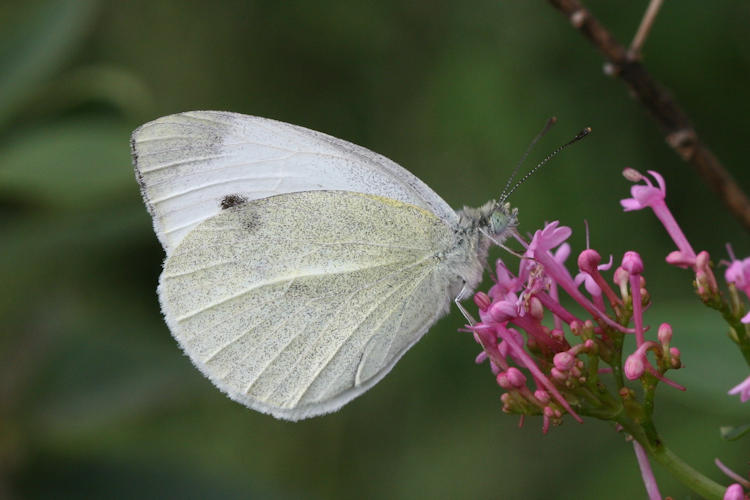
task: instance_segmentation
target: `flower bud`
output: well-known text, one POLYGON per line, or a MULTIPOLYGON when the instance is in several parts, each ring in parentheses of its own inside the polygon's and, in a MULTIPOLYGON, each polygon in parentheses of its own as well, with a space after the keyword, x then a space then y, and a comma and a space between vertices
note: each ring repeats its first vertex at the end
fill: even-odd
POLYGON ((555 367, 552 367, 550 371, 550 375, 555 379, 559 381, 565 381, 567 378, 567 374, 559 370, 555 367))
POLYGON ((480 292, 475 293, 473 299, 475 303, 481 311, 487 311, 491 304, 491 300, 489 296, 485 293, 480 291, 480 292))
POLYGON ((663 323, 659 326, 657 335, 660 343, 665 346, 671 342, 673 332, 671 326, 667 323, 663 323))
POLYGON ((506 372, 506 375, 509 382, 516 389, 524 387, 526 383, 526 376, 518 369, 514 367, 510 367, 506 372))
POLYGON ((583 325, 578 319, 574 320, 570 323, 569 327, 574 336, 580 336, 583 330, 583 325))
POLYGON ((644 268, 642 260, 640 256, 637 252, 633 251, 627 251, 624 255, 622 262, 622 268, 626 270, 630 275, 637 274, 641 274, 644 268))
POLYGON ((573 366, 575 361, 575 357, 566 351, 558 353, 554 356, 553 361, 554 365, 557 369, 562 371, 566 371, 570 370, 573 366))
POLYGON ((546 405, 551 400, 550 396, 548 392, 540 389, 537 389, 534 393, 535 398, 539 400, 543 405, 546 405))
POLYGON ((489 307, 488 312, 491 319, 499 323, 504 323, 518 316, 517 315, 515 307, 512 303, 505 301, 498 301, 500 302, 495 302, 489 307))
POLYGON ((682 367, 680 356, 681 354, 678 348, 672 346, 669 351, 671 359, 671 365, 673 369, 678 369, 682 367))
POLYGON ((627 271, 622 267, 617 267, 613 274, 613 281, 616 285, 621 286, 627 283, 629 275, 627 271))
POLYGON ((506 390, 510 390, 513 389, 513 386, 508 379, 507 374, 506 372, 499 372, 496 377, 496 380, 499 386, 506 390))
POLYGON ((559 329, 554 329, 550 331, 549 330, 549 335, 554 339, 561 343, 564 341, 565 337, 564 331, 559 329))
POLYGON ((645 368, 644 364, 643 357, 637 350, 635 353, 628 356, 625 362, 624 367, 624 372, 626 376, 629 380, 635 380, 639 378, 644 374, 645 368))
POLYGON ((592 275, 598 272, 597 266, 601 263, 601 258, 600 254, 596 251, 592 249, 586 249, 580 253, 577 261, 579 269, 587 274, 592 275))

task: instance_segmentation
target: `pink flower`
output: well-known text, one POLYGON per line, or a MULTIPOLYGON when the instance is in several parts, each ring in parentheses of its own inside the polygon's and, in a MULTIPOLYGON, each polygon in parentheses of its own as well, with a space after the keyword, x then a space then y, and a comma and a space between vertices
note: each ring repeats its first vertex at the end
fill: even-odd
POLYGON ((483 312, 487 311, 491 304, 491 300, 489 296, 483 292, 478 292, 474 295, 473 299, 478 308, 483 312))
POLYGON ((561 244, 571 236, 572 230, 567 226, 558 227, 560 221, 555 221, 544 226, 544 229, 536 231, 527 250, 527 255, 535 255, 540 252, 548 251, 556 247, 561 244))
MULTIPOLYGON (((525 255, 532 258, 542 265, 546 275, 566 292, 588 312, 609 326, 623 332, 629 332, 627 328, 615 322, 600 310, 579 291, 573 279, 567 269, 550 254, 549 250, 560 244, 571 235, 572 231, 567 227, 558 227, 558 220, 546 225, 544 229, 536 232, 525 255)), ((545 306, 549 306, 539 294, 545 306)))
POLYGON ((523 271, 516 277, 510 272, 502 261, 499 258, 496 263, 496 284, 489 289, 489 296, 496 300, 501 300, 509 294, 518 292, 523 288, 523 284, 527 276, 523 271))
POLYGON ((626 168, 622 175, 633 182, 645 181, 646 185, 635 185, 631 187, 631 192, 632 198, 624 199, 620 201, 625 211, 639 210, 644 208, 657 206, 663 203, 666 195, 666 187, 664 179, 658 172, 652 171, 647 171, 657 180, 658 188, 654 186, 648 178, 632 168, 626 168))
POLYGON ((750 399, 750 375, 745 380, 733 388, 727 393, 730 395, 740 395, 740 401, 744 403, 750 399))
POLYGON ((625 211, 639 210, 647 207, 652 209, 678 248, 678 252, 672 252, 666 262, 681 267, 693 267, 697 256, 665 203, 666 187, 663 177, 657 171, 648 171, 656 180, 658 187, 654 186, 648 177, 644 176, 632 168, 628 168, 622 173, 626 178, 634 182, 644 181, 646 185, 639 184, 631 187, 632 198, 624 199, 620 202, 625 211))
MULTIPOLYGON (((730 257, 732 259, 729 266, 725 272, 725 278, 727 282, 732 283, 740 290, 750 297, 750 257, 740 260, 736 259, 730 245, 727 245, 727 250, 730 257)), ((750 311, 740 320, 746 324, 750 323, 750 311)))
POLYGON ((591 249, 583 251, 577 260, 582 273, 574 280, 564 263, 571 251, 566 241, 573 232, 555 220, 536 232, 528 245, 519 235, 518 240, 527 248, 515 276, 501 260, 497 261, 495 283, 488 293, 477 292, 474 297, 481 321, 471 327, 477 342, 481 344, 484 352, 475 358, 478 364, 487 359, 497 382, 505 391, 502 395, 503 411, 525 415, 542 413, 544 433, 552 425, 559 425, 565 412, 575 419, 582 422, 574 407, 581 405, 586 386, 597 383, 598 359, 604 352, 608 364, 612 354, 612 330, 624 333, 639 333, 638 349, 625 363, 625 372, 630 380, 646 375, 683 390, 681 386, 662 376, 668 369, 679 367, 679 359, 669 358, 671 351, 668 345, 645 340, 642 318, 641 296, 646 280, 641 276, 643 264, 638 253, 628 252, 616 274, 623 297, 633 296, 633 315, 626 314, 621 300, 600 272, 612 269, 612 259, 602 265, 599 253, 591 249), (564 308, 558 296, 558 287, 560 293, 565 292, 592 316, 587 318, 564 308), (586 282, 587 289, 597 303, 592 303, 577 287, 582 282, 586 282), (648 350, 655 350, 658 369, 651 365, 646 356, 648 350), (544 323, 545 314, 551 312, 555 317, 554 329, 544 323), (604 297, 605 293, 615 313, 613 317, 608 316, 604 297), (637 328, 632 330, 620 321, 635 320, 637 328), (566 330, 572 335, 566 339, 566 330))
POLYGON ((600 264, 601 260, 599 253, 591 249, 587 249, 580 253, 578 259, 578 265, 581 272, 575 277, 575 283, 578 287, 582 282, 586 290, 592 297, 596 306, 603 312, 605 308, 601 293, 605 294, 613 307, 620 302, 614 292, 599 271, 605 271, 610 269, 612 265, 612 255, 606 264, 600 264))
POLYGON ((725 272, 725 278, 727 282, 734 283, 737 288, 742 290, 747 293, 750 292, 750 257, 740 260, 733 259, 725 272))

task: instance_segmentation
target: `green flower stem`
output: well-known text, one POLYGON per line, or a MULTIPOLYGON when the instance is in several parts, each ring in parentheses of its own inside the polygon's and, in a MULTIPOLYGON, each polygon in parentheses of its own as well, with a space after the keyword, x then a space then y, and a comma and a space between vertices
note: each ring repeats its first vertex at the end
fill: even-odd
POLYGON ((642 378, 642 385, 644 392, 643 405, 645 412, 649 419, 653 416, 654 410, 654 402, 655 392, 657 380, 651 375, 647 375, 642 378))
POLYGON ((618 389, 622 389, 625 385, 624 376, 622 365, 622 350, 624 342, 624 335, 618 333, 613 335, 614 345, 613 351, 619 354, 615 356, 610 365, 613 371, 613 376, 618 389))
POLYGON ((678 478, 681 482, 703 497, 710 500, 714 499, 719 500, 723 499, 726 487, 717 483, 698 472, 676 455, 661 442, 655 445, 641 443, 647 450, 654 460, 670 471, 674 477, 678 478))
POLYGON ((729 304, 717 298, 716 300, 705 302, 707 306, 718 311, 737 336, 733 339, 737 344, 748 366, 750 366, 750 335, 748 335, 745 325, 740 320, 740 315, 744 312, 741 310, 735 314, 729 304))
POLYGON ((628 433, 642 445, 653 459, 664 467, 675 477, 698 494, 709 500, 722 500, 725 492, 726 487, 708 478, 691 467, 667 447, 658 435, 653 423, 649 420, 640 425, 628 418, 622 413, 616 420, 628 433))

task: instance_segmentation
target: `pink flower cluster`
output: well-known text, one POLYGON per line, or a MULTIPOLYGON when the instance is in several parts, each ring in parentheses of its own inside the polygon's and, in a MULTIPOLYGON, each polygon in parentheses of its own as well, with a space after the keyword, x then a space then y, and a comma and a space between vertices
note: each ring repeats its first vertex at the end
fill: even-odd
MULTIPOLYGON (((498 384, 505 391, 501 397, 504 412, 524 415, 543 415, 543 433, 552 425, 559 425, 565 413, 582 423, 581 414, 614 420, 621 410, 650 419, 655 385, 660 381, 681 390, 682 386, 664 376, 667 370, 681 368, 680 351, 672 346, 673 330, 671 324, 663 323, 658 327, 655 340, 647 340, 643 313, 652 304, 644 276, 644 264, 638 252, 626 251, 609 280, 604 276, 613 266, 612 256, 604 264, 598 251, 588 248, 579 253, 577 260, 578 272, 574 278, 564 264, 572 251, 567 241, 573 231, 555 221, 536 232, 528 243, 518 235, 513 235, 526 248, 516 275, 501 260, 497 260, 494 284, 487 293, 477 292, 473 299, 479 310, 480 322, 469 326, 482 350, 475 362, 488 361, 498 384), (618 391, 616 396, 610 395, 599 376, 611 372, 618 391), (642 402, 625 384, 625 379, 641 381, 644 390, 642 402), (622 351, 626 334, 634 334, 636 349, 626 357, 622 351), (563 291, 581 308, 578 312, 569 309, 559 297, 563 291), (553 320, 545 322, 545 315, 551 315, 553 320), (600 368, 600 361, 610 366, 600 368)), ((666 186, 661 174, 649 172, 656 182, 632 169, 625 169, 624 176, 636 184, 631 187, 631 197, 620 201, 625 211, 651 208, 678 248, 666 257, 665 262, 694 272, 696 293, 707 306, 720 310, 731 326, 735 341, 747 353, 750 343, 744 324, 750 324, 750 313, 745 314, 737 294, 738 290, 750 297, 750 258, 738 260, 728 246, 731 261, 724 275, 733 298, 731 307, 721 296, 708 253, 694 251, 665 202, 666 186)), ((634 440, 633 445, 649 498, 661 498, 645 449, 640 442, 634 440)), ((746 497, 742 487, 750 487, 750 482, 731 471, 717 460, 717 466, 736 482, 725 490, 724 499, 740 500, 746 497)), ((750 377, 729 391, 730 395, 738 394, 742 403, 750 400, 750 381, 750 377)), ((615 420, 623 426, 632 425, 625 421, 615 420)))
POLYGON ((679 350, 669 346, 672 335, 671 327, 665 323, 659 329, 658 342, 646 341, 642 313, 649 300, 642 274, 644 265, 636 252, 627 252, 614 273, 614 283, 620 291, 618 295, 601 272, 611 269, 612 261, 601 265, 601 256, 595 250, 587 249, 578 255, 579 273, 574 278, 563 264, 570 253, 570 246, 565 242, 573 231, 554 222, 536 232, 528 245, 517 274, 512 274, 501 260, 497 261, 495 283, 488 293, 479 292, 474 295, 481 321, 470 328, 483 349, 476 362, 488 360, 499 385, 506 391, 502 397, 504 412, 542 415, 544 433, 553 424, 558 424, 566 412, 580 422, 579 412, 589 412, 607 404, 590 396, 599 376, 598 363, 600 359, 618 369, 616 337, 635 332, 637 349, 625 362, 624 373, 630 379, 636 379, 648 374, 678 388, 683 388, 662 375, 666 370, 680 367, 679 350), (572 297, 589 317, 581 317, 564 306, 559 299, 560 289, 572 297), (553 327, 544 324, 545 311, 553 315, 553 327), (634 330, 624 326, 626 314, 634 320, 634 330), (656 355, 656 367, 645 356, 650 350, 656 355), (578 340, 572 345, 566 337, 566 329, 578 340), (527 386, 527 376, 520 370, 525 368, 533 382, 533 387, 527 386), (614 319, 608 315, 608 307, 612 309, 614 319), (583 283, 586 293, 578 290, 583 283))
MULTIPOLYGON (((504 412, 526 415, 542 415, 544 433, 553 424, 559 424, 565 412, 581 422, 581 414, 596 414, 613 401, 599 398, 596 390, 600 374, 612 371, 620 391, 619 398, 625 398, 627 391, 622 378, 660 381, 684 391, 682 386, 664 376, 667 370, 681 368, 680 350, 672 346, 672 327, 667 323, 660 324, 654 340, 647 340, 643 314, 650 305, 642 259, 636 251, 626 252, 609 280, 603 275, 613 267, 612 256, 603 264, 600 253, 593 249, 582 250, 577 259, 578 273, 573 277, 564 264, 572 249, 566 241, 573 233, 570 228, 552 222, 536 232, 529 243, 516 236, 526 249, 515 275, 502 260, 497 260, 495 283, 487 293, 477 292, 474 297, 481 321, 469 327, 483 350, 476 359, 478 363, 488 360, 499 385, 505 390, 502 399, 504 412), (636 349, 623 360, 622 340, 625 334, 635 334, 636 349), (584 312, 575 312, 564 306, 559 297, 564 291, 584 312), (545 314, 552 314, 552 321, 544 322, 545 314), (610 366, 599 368, 600 361, 610 366)), ((721 298, 707 251, 695 252, 666 205, 666 185, 660 173, 649 171, 655 182, 633 169, 625 169, 624 176, 637 184, 631 187, 631 198, 621 200, 624 211, 651 208, 678 247, 665 258, 667 263, 694 271, 697 293, 706 304, 721 298)), ((750 258, 740 262, 733 257, 726 274, 725 278, 750 297, 750 258)), ((750 398, 750 378, 732 390, 744 401, 750 398)), ((750 324, 750 313, 741 320, 750 324)))

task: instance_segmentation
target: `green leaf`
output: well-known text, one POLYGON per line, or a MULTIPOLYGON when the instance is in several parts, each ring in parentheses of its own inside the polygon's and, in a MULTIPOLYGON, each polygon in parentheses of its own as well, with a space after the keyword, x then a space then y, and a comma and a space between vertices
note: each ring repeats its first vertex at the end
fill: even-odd
POLYGON ((137 191, 129 153, 129 138, 132 126, 117 121, 97 119, 69 120, 52 124, 20 136, 0 150, 0 197, 9 197, 25 204, 41 204, 56 207, 80 209, 104 204, 137 191))
POLYGON ((720 427, 720 433, 722 438, 728 441, 732 441, 737 440, 750 432, 750 423, 742 425, 736 426, 724 426, 720 427))

